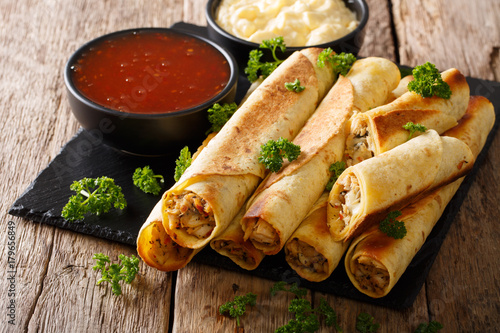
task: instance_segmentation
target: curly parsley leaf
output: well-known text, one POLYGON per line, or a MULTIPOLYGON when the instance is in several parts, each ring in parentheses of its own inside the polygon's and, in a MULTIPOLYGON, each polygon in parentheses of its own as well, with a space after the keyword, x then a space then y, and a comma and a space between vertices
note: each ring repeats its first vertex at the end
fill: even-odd
POLYGON ((74 181, 70 187, 71 190, 76 192, 76 195, 71 196, 68 202, 63 208, 61 213, 62 217, 71 222, 78 220, 82 220, 86 214, 94 214, 99 215, 107 212, 113 207, 119 209, 123 209, 128 205, 123 194, 121 187, 115 184, 113 179, 108 177, 103 176, 98 178, 84 178, 78 181, 74 181))
POLYGON ((301 86, 300 83, 301 82, 297 79, 296 78, 294 82, 286 82, 285 84, 285 88, 290 91, 297 92, 297 93, 302 92, 305 88, 305 86, 301 86))
POLYGON ((237 110, 237 104, 233 102, 234 103, 226 103, 222 104, 216 103, 213 106, 207 110, 208 114, 208 120, 212 125, 210 129, 206 133, 207 135, 212 132, 216 132, 220 131, 225 124, 237 110))
POLYGON ((330 191, 338 178, 343 172, 346 168, 346 164, 342 161, 338 161, 330 165, 329 170, 330 171, 332 175, 326 186, 326 191, 330 191))
POLYGON ((284 157, 290 161, 296 160, 300 154, 300 146, 294 144, 287 139, 281 137, 277 140, 270 140, 265 144, 261 146, 260 156, 258 161, 264 164, 266 168, 272 172, 278 172, 281 168, 283 164, 284 157))
POLYGON ((176 161, 176 165, 175 169, 174 178, 175 181, 178 181, 187 168, 191 165, 192 161, 192 157, 188 147, 186 146, 180 151, 180 155, 179 157, 176 161))
POLYGON ((420 132, 424 133, 423 132, 427 131, 427 130, 426 126, 419 124, 415 124, 412 122, 407 122, 403 127, 404 129, 409 131, 409 135, 408 140, 412 138, 413 134, 417 131, 420 132))
POLYGON ((441 75, 435 66, 435 65, 427 61, 425 64, 417 66, 413 69, 412 74, 414 79, 408 83, 408 90, 416 93, 424 97, 428 97, 437 96, 445 99, 449 99, 452 93, 449 85, 445 82, 443 80, 441 75))
POLYGON ((440 323, 436 321, 432 321, 427 324, 425 323, 421 323, 417 328, 415 331, 415 333, 436 333, 443 328, 443 325, 440 323))
POLYGON ((374 318, 370 315, 367 313, 363 312, 358 315, 358 316, 356 320, 356 328, 359 332, 363 333, 376 332, 380 326, 380 324, 378 323, 374 323, 374 318))
POLYGON ((133 184, 142 190, 143 192, 152 194, 157 195, 161 192, 161 186, 164 182, 164 179, 162 175, 156 175, 150 167, 151 166, 144 166, 146 167, 136 169, 132 177, 133 179, 133 184))
POLYGON ((227 312, 232 318, 236 318, 238 328, 240 325, 240 317, 243 316, 246 310, 246 305, 254 306, 256 303, 256 294, 250 293, 245 294, 247 295, 240 296, 236 296, 233 301, 230 301, 224 304, 219 307, 219 312, 221 315, 227 312))
POLYGON ((295 333, 316 332, 320 327, 320 316, 325 317, 325 324, 328 326, 334 326, 338 332, 342 332, 341 328, 338 326, 336 313, 328 304, 325 299, 321 298, 319 307, 314 309, 312 306, 311 302, 304 298, 307 294, 307 290, 298 287, 296 283, 287 286, 286 282, 282 281, 275 283, 271 289, 271 295, 274 296, 279 291, 285 291, 293 293, 297 298, 293 299, 290 303, 288 310, 295 315, 295 318, 290 320, 288 323, 275 330, 275 333, 295 333))
POLYGON ((111 283, 112 291, 115 295, 121 295, 122 291, 120 281, 123 281, 129 285, 134 279, 139 269, 139 259, 132 254, 130 258, 122 254, 120 256, 119 254, 120 264, 115 263, 111 263, 109 257, 101 253, 93 255, 93 259, 97 261, 93 269, 97 271, 101 270, 101 277, 96 284, 98 285, 103 282, 111 283))
POLYGON ((318 67, 322 68, 327 64, 325 63, 330 63, 333 69, 334 74, 336 75, 340 74, 344 76, 347 74, 354 63, 357 59, 353 54, 349 53, 345 53, 343 52, 339 54, 335 53, 331 48, 326 48, 319 54, 317 62, 318 67))
POLYGON ((280 36, 275 38, 267 40, 263 40, 259 47, 261 49, 270 49, 274 61, 270 62, 262 62, 261 59, 263 55, 262 51, 258 49, 250 51, 247 66, 244 71, 247 77, 250 82, 254 82, 261 76, 264 78, 268 77, 284 60, 279 59, 276 54, 276 51, 278 48, 284 53, 286 49, 286 45, 282 36, 280 36))
POLYGON ((402 215, 401 211, 393 211, 388 214, 386 218, 380 222, 379 229, 387 235, 396 239, 401 239, 405 237, 407 233, 407 230, 404 222, 396 220, 400 215, 402 215))

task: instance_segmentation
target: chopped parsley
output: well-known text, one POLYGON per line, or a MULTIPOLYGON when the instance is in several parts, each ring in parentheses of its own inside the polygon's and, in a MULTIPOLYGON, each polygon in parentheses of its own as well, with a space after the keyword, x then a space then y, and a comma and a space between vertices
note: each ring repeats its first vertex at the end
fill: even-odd
POLYGON ((93 259, 97 260, 96 265, 92 268, 95 270, 101 270, 101 279, 98 280, 96 284, 98 285, 103 282, 111 283, 112 291, 115 295, 122 295, 122 290, 119 282, 123 280, 125 283, 130 284, 134 280, 139 268, 139 259, 132 254, 130 258, 120 253, 119 258, 121 262, 120 264, 115 263, 111 264, 109 257, 101 253, 93 255, 93 259))
POLYGON ((294 144, 287 139, 281 137, 277 140, 269 140, 266 144, 262 145, 260 153, 259 162, 264 164, 266 168, 272 172, 277 172, 282 168, 284 158, 288 159, 288 161, 292 161, 297 159, 300 154, 300 146, 294 144))
POLYGON ((341 75, 345 76, 349 71, 352 66, 357 59, 353 54, 349 53, 345 53, 343 52, 339 54, 335 53, 331 48, 326 48, 319 54, 317 62, 318 67, 322 68, 327 64, 325 63, 330 63, 333 68, 334 75, 342 74, 341 75))
POLYGON ((180 155, 179 157, 176 161, 176 165, 175 169, 174 178, 175 181, 178 181, 187 168, 191 165, 192 161, 192 157, 188 147, 186 146, 180 151, 180 155))
POLYGON ((423 132, 427 131, 427 130, 426 126, 419 124, 415 124, 412 122, 407 122, 407 124, 403 125, 403 127, 404 129, 409 131, 409 135, 408 140, 412 138, 413 134, 418 131, 423 133, 423 132))
POLYGON ((415 67, 412 72, 414 79, 408 83, 408 90, 416 93, 424 97, 428 97, 437 96, 445 99, 449 99, 452 93, 449 85, 445 82, 443 80, 441 75, 435 66, 435 65, 427 61, 425 64, 415 67))
POLYGON ((346 164, 342 161, 338 161, 330 165, 329 170, 330 171, 332 175, 326 186, 326 191, 330 191, 338 178, 343 172, 346 168, 346 164))
POLYGON ((387 235, 396 239, 401 239, 405 237, 407 233, 407 230, 404 221, 399 221, 395 219, 402 215, 401 211, 393 211, 388 214, 386 218, 380 222, 379 229, 387 235))
POLYGON ((208 120, 212 125, 210 129, 206 133, 207 135, 212 132, 216 132, 220 131, 225 124, 237 110, 237 104, 233 102, 234 103, 226 103, 222 104, 216 103, 213 106, 207 110, 208 114, 208 120))
POLYGON ((143 192, 152 194, 157 195, 161 192, 161 186, 164 182, 164 179, 162 175, 156 175, 150 167, 151 166, 144 166, 146 167, 136 169, 132 177, 133 179, 133 184, 141 189, 143 192))
POLYGON ((261 59, 263 55, 263 51, 257 49, 250 51, 247 66, 244 71, 247 76, 249 81, 252 82, 256 81, 260 77, 265 78, 269 76, 284 60, 279 59, 276 54, 276 51, 278 48, 284 53, 286 49, 286 45, 282 36, 262 41, 259 47, 261 49, 267 49, 271 50, 272 56, 274 61, 268 62, 262 62, 261 59))
POLYGON ((301 82, 297 79, 296 78, 294 82, 286 82, 285 84, 285 88, 290 91, 297 92, 297 93, 302 92, 305 88, 305 86, 301 86, 300 83, 301 82))

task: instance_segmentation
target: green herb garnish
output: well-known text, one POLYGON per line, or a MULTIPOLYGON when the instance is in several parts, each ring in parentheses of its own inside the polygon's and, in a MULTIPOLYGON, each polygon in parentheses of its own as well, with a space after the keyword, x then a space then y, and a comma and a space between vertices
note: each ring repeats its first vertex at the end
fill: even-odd
POLYGON ((330 191, 338 178, 343 172, 346 168, 346 164, 342 161, 338 161, 330 165, 329 170, 332 174, 332 175, 326 186, 326 191, 330 191))
POLYGON ((443 325, 440 323, 436 321, 432 321, 427 324, 425 323, 421 323, 417 328, 415 331, 415 333, 436 333, 443 328, 443 325))
POLYGON ((290 320, 286 325, 282 326, 275 330, 275 333, 295 333, 316 332, 320 327, 320 316, 325 317, 325 323, 328 327, 333 326, 338 332, 342 332, 342 329, 338 326, 336 313, 326 301, 325 299, 321 298, 319 307, 314 309, 312 306, 311 302, 304 298, 307 294, 307 290, 300 288, 294 283, 287 288, 287 284, 283 281, 275 283, 271 289, 271 295, 274 296, 279 291, 287 291, 296 295, 298 297, 291 301, 288 310, 290 312, 295 314, 295 318, 290 320))
POLYGON ((290 91, 297 92, 297 93, 302 92, 305 88, 305 86, 301 86, 300 83, 301 82, 297 79, 296 78, 294 82, 286 82, 285 84, 285 88, 290 91))
POLYGON ((210 108, 207 110, 208 114, 208 119, 212 125, 210 129, 206 133, 207 135, 212 132, 216 132, 220 131, 225 124, 237 110, 237 104, 233 102, 234 103, 226 103, 222 104, 216 103, 210 108))
POLYGON ((261 62, 261 60, 263 53, 261 50, 257 49, 250 51, 247 66, 244 71, 247 76, 249 81, 252 82, 256 81, 261 75, 264 78, 268 77, 284 60, 278 59, 275 51, 279 48, 284 53, 286 49, 286 45, 282 36, 281 36, 268 40, 263 40, 259 47, 261 49, 267 49, 271 50, 272 56, 274 60, 273 62, 261 62))
POLYGON ((156 175, 153 171, 149 166, 144 166, 146 167, 136 169, 132 177, 133 179, 133 184, 139 188, 146 193, 151 193, 155 195, 159 194, 161 190, 161 186, 164 182, 164 179, 162 175, 156 175))
POLYGON ((238 328, 240 325, 240 317, 243 316, 246 310, 246 305, 254 306, 256 303, 256 294, 250 293, 245 294, 247 295, 240 296, 236 296, 233 301, 230 301, 224 304, 219 307, 219 313, 222 314, 228 312, 231 317, 236 319, 238 328))
POLYGON ((387 235, 396 239, 400 239, 404 238, 407 232, 404 222, 395 219, 401 215, 402 215, 401 211, 393 211, 388 214, 386 218, 380 222, 379 229, 387 235))
POLYGON ((86 214, 94 214, 99 215, 107 212, 113 207, 119 209, 123 209, 128 205, 123 194, 121 187, 115 184, 113 179, 108 177, 103 176, 98 178, 84 178, 78 181, 74 181, 70 187, 71 190, 76 192, 77 194, 70 197, 69 201, 63 208, 61 213, 62 217, 71 222, 78 220, 82 220, 86 214))
POLYGON ((348 73, 353 64, 357 59, 353 54, 349 53, 343 53, 337 54, 330 48, 326 48, 319 54, 317 62, 318 67, 322 68, 327 64, 325 63, 330 63, 333 69, 334 74, 336 75, 340 74, 344 76, 348 73))
POLYGON ((119 282, 123 280, 126 283, 130 284, 134 280, 139 268, 139 259, 132 255, 128 257, 122 254, 118 256, 122 264, 111 263, 109 257, 101 253, 93 255, 93 259, 97 260, 96 265, 92 268, 95 270, 101 270, 101 279, 98 280, 96 284, 98 285, 103 282, 111 283, 112 291, 115 295, 121 295, 122 291, 119 282))
POLYGON ((412 122, 407 122, 407 124, 403 125, 403 127, 404 129, 409 131, 410 132, 409 135, 408 140, 412 138, 413 134, 417 131, 420 132, 424 133, 423 132, 427 131, 427 130, 426 126, 419 124, 415 124, 412 122))
POLYGON ((175 169, 174 178, 175 181, 178 181, 187 168, 191 165, 192 161, 191 153, 190 153, 189 149, 186 145, 180 152, 180 156, 179 157, 176 161, 176 165, 175 169))
POLYGON ((445 99, 449 99, 452 93, 449 85, 445 82, 443 80, 441 75, 435 66, 435 65, 427 61, 425 64, 415 67, 412 72, 414 79, 408 83, 408 90, 416 93, 424 97, 428 97, 437 96, 445 99))
POLYGON ((260 156, 258 161, 264 164, 266 168, 272 172, 278 172, 281 168, 283 164, 283 159, 286 158, 290 161, 297 159, 300 154, 300 146, 294 144, 287 139, 281 137, 277 140, 270 140, 265 144, 261 146, 260 156))
POLYGON ((376 332, 380 326, 380 324, 378 323, 374 323, 374 318, 370 315, 367 313, 363 312, 358 315, 358 316, 356 320, 356 330, 362 333, 376 332))

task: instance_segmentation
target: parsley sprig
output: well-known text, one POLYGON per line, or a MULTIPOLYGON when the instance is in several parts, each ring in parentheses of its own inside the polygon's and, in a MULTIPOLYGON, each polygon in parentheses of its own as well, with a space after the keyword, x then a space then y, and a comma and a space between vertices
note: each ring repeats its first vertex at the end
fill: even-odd
POLYGON ((146 166, 142 168, 138 167, 135 171, 132 177, 134 185, 141 189, 144 193, 151 193, 157 196, 160 192, 162 187, 160 186, 164 183, 164 179, 162 175, 158 175, 154 173, 150 166, 146 166))
POLYGON ((388 214, 386 218, 380 222, 379 229, 387 235, 396 239, 401 239, 405 237, 407 233, 407 230, 404 221, 399 221, 395 219, 402 215, 401 211, 393 211, 388 214))
POLYGON ((292 161, 297 159, 301 151, 299 146, 294 144, 287 139, 281 137, 277 140, 270 140, 265 144, 261 146, 260 156, 258 161, 264 164, 266 168, 272 172, 277 172, 282 168, 284 158, 288 159, 288 161, 292 161))
POLYGON ((252 293, 247 293, 246 295, 240 296, 235 296, 234 300, 228 302, 224 304, 219 307, 219 313, 221 314, 228 313, 231 318, 236 318, 237 323, 237 327, 240 327, 240 317, 244 315, 246 311, 246 305, 254 306, 256 303, 256 294, 252 293))
POLYGON ((346 168, 346 164, 342 161, 338 161, 330 165, 329 170, 332 173, 331 177, 326 186, 326 191, 330 191, 338 178, 343 172, 346 168))
POLYGON ((443 325, 440 323, 436 321, 432 321, 427 324, 425 323, 421 323, 417 328, 415 331, 415 333, 436 333, 443 328, 443 325))
POLYGON ((120 264, 115 263, 111 263, 110 258, 102 253, 98 253, 93 256, 93 260, 97 260, 96 265, 92 268, 97 271, 101 270, 101 277, 96 284, 98 285, 103 282, 111 283, 112 291, 115 295, 121 295, 122 291, 120 281, 123 281, 129 285, 134 279, 139 269, 139 259, 132 254, 130 258, 120 253, 119 258, 121 262, 120 264))
POLYGON ((414 79, 408 83, 408 90, 416 93, 424 97, 428 97, 437 96, 445 99, 449 99, 452 93, 449 85, 445 82, 443 80, 441 75, 435 66, 435 65, 427 61, 425 64, 417 66, 413 69, 412 74, 414 79))
POLYGON ((321 298, 319 307, 313 309, 311 302, 304 298, 307 294, 307 290, 298 287, 296 283, 287 286, 286 282, 282 281, 274 283, 271 289, 271 295, 274 296, 279 291, 286 291, 292 293, 297 297, 291 301, 288 310, 290 312, 295 314, 295 318, 290 320, 286 325, 282 326, 275 330, 275 333, 295 333, 316 332, 320 327, 320 316, 325 317, 325 324, 330 327, 333 326, 339 332, 343 332, 337 322, 337 315, 331 306, 327 303, 325 299, 321 298))
POLYGON ((297 93, 302 92, 305 88, 305 86, 301 86, 299 79, 295 79, 295 81, 293 82, 286 82, 285 84, 285 88, 290 91, 297 92, 297 93))
POLYGON ((427 130, 426 126, 419 124, 415 124, 412 122, 407 122, 403 127, 404 129, 409 131, 409 135, 408 140, 412 138, 413 134, 418 131, 423 133, 423 132, 427 131, 427 130))
POLYGON ((71 222, 84 219, 86 214, 94 214, 99 215, 107 212, 113 207, 119 209, 123 209, 128 205, 120 187, 114 183, 114 179, 104 176, 97 178, 84 178, 71 184, 70 189, 77 193, 69 198, 69 202, 62 208, 61 216, 71 222))
POLYGON ((179 158, 176 161, 176 165, 174 175, 174 180, 177 181, 181 178, 182 175, 185 171, 191 164, 192 162, 192 158, 190 150, 189 152, 189 147, 185 146, 180 152, 179 158))
POLYGON ((377 331, 380 326, 380 324, 378 323, 374 323, 374 317, 373 317, 369 314, 365 312, 361 312, 358 316, 356 320, 356 329, 361 333, 372 333, 377 331))
POLYGON ((207 110, 208 114, 208 120, 212 125, 210 129, 206 133, 207 135, 213 132, 217 132, 221 130, 221 129, 229 119, 235 113, 237 109, 237 104, 233 102, 234 103, 222 103, 224 104, 215 103, 212 107, 207 110))
POLYGON ((335 75, 341 74, 344 76, 346 75, 354 63, 357 59, 353 54, 349 53, 345 53, 343 52, 339 54, 335 53, 331 48, 326 48, 319 54, 317 62, 318 67, 322 68, 327 64, 325 63, 330 63, 333 69, 335 75))
POLYGON ((279 48, 283 54, 286 50, 286 45, 282 36, 262 41, 258 49, 250 51, 247 66, 244 71, 247 76, 249 81, 252 82, 256 81, 261 75, 264 78, 268 77, 284 60, 279 59, 276 54, 276 50, 279 48), (261 59, 264 54, 261 49, 267 49, 271 50, 271 53, 274 61, 270 62, 262 62, 261 59))

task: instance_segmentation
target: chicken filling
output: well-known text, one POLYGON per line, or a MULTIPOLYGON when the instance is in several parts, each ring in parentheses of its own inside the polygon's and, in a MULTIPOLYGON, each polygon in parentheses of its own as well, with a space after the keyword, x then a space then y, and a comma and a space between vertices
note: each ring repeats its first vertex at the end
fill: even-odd
POLYGON ((166 232, 161 223, 162 222, 156 222, 152 224, 151 238, 149 241, 150 247, 148 251, 148 256, 155 262, 160 265, 163 265, 169 261, 176 260, 174 261, 185 259, 192 253, 193 249, 184 248, 180 246, 175 242, 171 238, 166 232))
POLYGON ((220 240, 216 240, 214 243, 214 249, 237 261, 247 263, 252 265, 256 263, 254 257, 250 256, 243 246, 239 244, 232 241, 220 240))
POLYGON ((383 295, 390 281, 388 272, 386 268, 379 263, 379 262, 365 256, 360 256, 357 260, 351 263, 351 270, 356 280, 359 284, 361 288, 370 292, 374 293, 378 295, 383 295))
POLYGON ((259 218, 258 220, 254 219, 248 224, 246 229, 244 238, 245 240, 249 239, 252 243, 257 244, 257 248, 261 247, 274 247, 278 245, 280 240, 275 230, 269 223, 264 220, 259 218))
POLYGON ((209 237, 215 227, 215 220, 211 206, 202 198, 194 193, 189 192, 178 195, 176 195, 169 202, 167 209, 168 218, 173 224, 176 229, 180 229, 192 236, 202 239, 209 237))
POLYGON ((369 140, 370 136, 366 126, 361 125, 356 127, 353 131, 353 133, 349 135, 347 140, 346 147, 345 157, 347 166, 351 166, 361 162, 374 156, 374 153, 371 147, 369 140))
POLYGON ((333 207, 339 210, 338 214, 340 220, 344 222, 344 228, 348 226, 351 220, 352 216, 356 215, 361 208, 361 193, 358 179, 354 175, 350 174, 347 176, 337 180, 339 185, 343 186, 342 190, 339 194, 337 201, 333 203, 333 207))
POLYGON ((328 261, 324 256, 315 250, 315 248, 310 245, 295 238, 287 243, 286 252, 287 252, 286 257, 287 262, 292 266, 304 271, 319 274, 323 274, 328 273, 329 269, 328 261))

